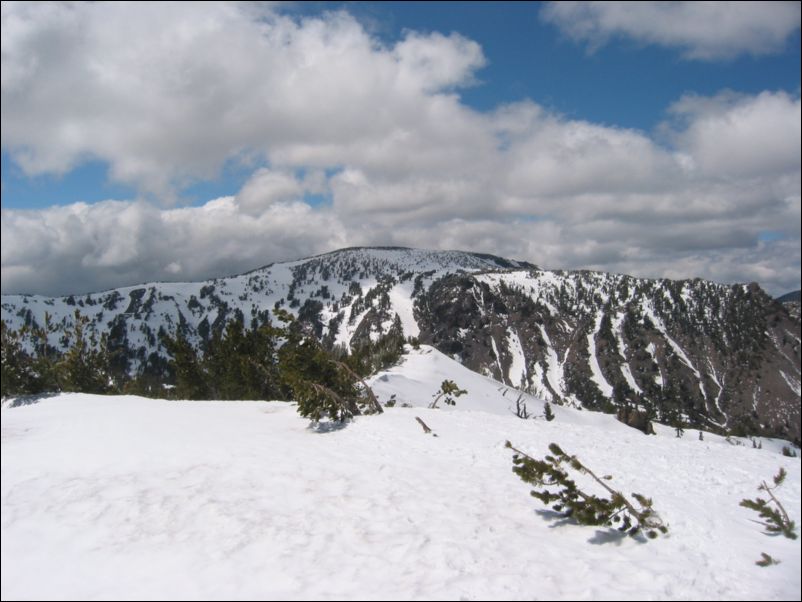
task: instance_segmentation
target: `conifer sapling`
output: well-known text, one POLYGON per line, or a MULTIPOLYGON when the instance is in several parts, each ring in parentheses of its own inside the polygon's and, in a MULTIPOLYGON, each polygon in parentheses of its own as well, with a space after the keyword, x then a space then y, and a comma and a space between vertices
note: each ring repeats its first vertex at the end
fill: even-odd
POLYGON ((447 405, 456 405, 456 400, 454 399, 468 393, 467 390, 461 389, 458 386, 454 381, 446 379, 442 383, 440 388, 434 395, 435 399, 428 407, 432 409, 436 408, 439 401, 442 398, 447 405))
POLYGON ((656 538, 660 533, 667 534, 668 528, 652 508, 652 500, 633 492, 634 503, 604 482, 613 477, 605 476, 600 478, 576 457, 568 455, 554 442, 549 447, 550 455, 546 455, 543 460, 536 459, 517 449, 508 441, 505 445, 514 451, 513 470, 522 480, 535 486, 530 494, 545 504, 584 525, 617 526, 618 530, 633 536, 643 531, 649 539, 656 538), (600 485, 611 497, 606 498, 586 493, 569 476, 569 468, 590 477, 600 485))
POLYGON ((761 551, 761 560, 756 561, 755 564, 762 567, 767 567, 773 565, 779 564, 781 562, 775 559, 769 555, 761 551))
POLYGON ((758 488, 759 491, 764 491, 769 495, 770 500, 759 498, 742 500, 739 505, 757 511, 762 520, 762 524, 768 534, 773 535, 781 534, 793 540, 797 539, 795 522, 791 520, 785 509, 772 492, 783 484, 787 475, 785 469, 781 467, 778 472, 773 478, 774 486, 770 486, 763 480, 758 488), (769 505, 774 502, 775 508, 769 505))

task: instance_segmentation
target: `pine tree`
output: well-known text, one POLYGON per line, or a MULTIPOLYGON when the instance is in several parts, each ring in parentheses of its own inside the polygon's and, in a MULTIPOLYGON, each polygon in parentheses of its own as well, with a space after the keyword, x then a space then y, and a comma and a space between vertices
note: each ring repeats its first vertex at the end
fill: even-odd
POLYGON ((105 338, 100 344, 94 335, 87 335, 85 329, 89 322, 89 318, 75 310, 72 328, 66 332, 65 336, 70 342, 70 347, 56 364, 56 370, 61 391, 69 391, 91 393, 106 393, 112 391, 114 387, 111 380, 108 356, 104 350, 105 338))
POLYGON ((338 422, 343 422, 361 413, 358 401, 359 393, 352 379, 346 377, 345 373, 332 363, 327 353, 320 347, 305 339, 295 344, 286 343, 281 349, 282 378, 291 391, 293 397, 298 403, 298 413, 317 422, 325 418, 338 422))
POLYGON ((154 398, 152 397, 163 398, 170 393, 165 389, 162 377, 148 372, 141 368, 134 377, 126 379, 121 389, 122 393, 128 395, 134 395, 154 398))
POLYGON ((57 366, 59 352, 49 344, 49 336, 56 331, 49 313, 45 311, 44 326, 32 325, 29 332, 33 345, 32 370, 34 381, 32 385, 32 393, 61 391, 57 366))
POLYGON ((210 395, 217 399, 276 399, 281 397, 276 346, 277 331, 267 322, 260 325, 255 325, 249 330, 245 329, 242 319, 238 317, 226 324, 225 332, 216 332, 209 341, 206 351, 201 362, 201 369, 205 373, 210 395))
POLYGON ((67 391, 94 393, 107 393, 117 390, 110 367, 111 362, 105 335, 98 340, 95 334, 87 332, 88 318, 76 310, 70 327, 64 328, 61 338, 62 344, 69 346, 63 354, 49 344, 50 335, 57 332, 48 313, 45 314, 44 326, 35 325, 24 327, 19 334, 2 325, 3 394, 34 394, 46 392, 67 391), (24 336, 29 336, 34 352, 30 355, 22 349, 21 341, 24 336))
POLYGON ((780 561, 775 559, 769 555, 761 551, 761 559, 755 562, 756 565, 763 567, 767 567, 773 565, 780 564, 780 561))
POLYGON ((172 358, 169 365, 174 376, 176 397, 187 399, 221 399, 225 400, 286 399, 281 387, 281 380, 278 369, 277 338, 282 331, 273 327, 268 320, 254 324, 249 331, 244 328, 243 319, 239 316, 227 323, 224 330, 217 330, 211 336, 202 353, 189 343, 180 332, 173 337, 162 334, 162 343, 172 358))
POLYGON ((554 420, 555 416, 553 412, 549 403, 550 402, 545 402, 544 405, 544 417, 547 421, 551 421, 554 420))
POLYGON ((442 398, 447 405, 456 405, 456 400, 455 399, 467 393, 467 390, 460 389, 457 384, 453 381, 447 379, 442 382, 440 389, 434 394, 435 399, 428 407, 433 409, 436 408, 439 401, 442 398))
POLYGON ((174 338, 164 335, 162 339, 162 343, 167 351, 172 357, 170 364, 175 380, 175 395, 180 399, 189 399, 193 400, 210 399, 210 393, 207 381, 207 376, 201 365, 201 359, 197 351, 182 334, 178 333, 174 338))
POLYGON ((403 327, 397 314, 393 324, 386 334, 375 341, 367 340, 353 347, 349 354, 347 348, 343 349, 342 359, 359 375, 365 377, 387 368, 398 363, 403 354, 405 340, 403 336, 403 327))
MULTIPOLYGON (((539 488, 531 491, 531 495, 554 509, 584 525, 617 526, 618 530, 632 536, 644 531, 649 539, 655 538, 661 533, 666 534, 668 529, 652 508, 652 500, 633 492, 634 504, 621 493, 613 489, 574 456, 569 456, 554 442, 548 447, 552 455, 546 455, 543 460, 536 459, 515 448, 507 441, 506 446, 514 451, 513 470, 523 481, 539 488), (581 474, 588 475, 609 494, 609 498, 599 497, 582 491, 569 475, 569 468, 581 474)), ((612 478, 605 476, 605 480, 612 478)))
POLYGON ((785 469, 781 467, 778 472, 773 478, 774 486, 770 486, 763 480, 757 490, 767 492, 770 500, 759 498, 742 500, 739 505, 756 511, 763 520, 762 524, 769 535, 781 534, 791 539, 797 539, 795 523, 790 518, 785 509, 773 492, 783 484, 787 475, 785 469), (772 503, 777 507, 772 507, 772 503))
POLYGON ((0 321, 0 364, 1 368, 0 381, 0 394, 3 398, 13 396, 38 392, 35 388, 35 376, 33 372, 32 359, 23 349, 19 333, 7 327, 6 322, 0 321))
POLYGON ((279 351, 279 366, 281 378, 292 399, 298 401, 298 413, 317 422, 326 419, 341 423, 363 413, 382 413, 383 409, 370 388, 353 369, 344 362, 334 357, 320 345, 313 333, 307 331, 286 312, 280 311, 275 315, 287 325, 283 330, 285 341, 279 351))

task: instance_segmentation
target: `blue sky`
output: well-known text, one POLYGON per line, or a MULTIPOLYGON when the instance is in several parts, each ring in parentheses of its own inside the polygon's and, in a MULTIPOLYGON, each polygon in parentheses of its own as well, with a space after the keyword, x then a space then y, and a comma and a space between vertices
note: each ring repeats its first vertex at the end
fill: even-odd
POLYGON ((66 291, 72 282, 84 287, 120 285, 130 280, 209 277, 348 244, 398 244, 504 253, 554 268, 591 267, 648 276, 705 277, 725 282, 757 280, 774 292, 799 284, 799 222, 799 153, 800 36, 798 3, 655 3, 391 2, 118 6, 14 2, 3 4, 3 142, 2 147, 3 291, 66 291), (215 243, 242 234, 242 245, 226 241, 230 259, 201 258, 195 245, 215 243), (10 247, 6 239, 48 239, 36 249, 10 247), (194 231, 212 211, 219 228, 194 231), (171 240, 157 257, 151 236, 171 240), (118 232, 117 239, 97 231, 102 227, 118 232), (57 242, 75 236, 67 249, 57 242))
MULTIPOLYGON (((367 23, 373 23, 384 40, 398 39, 404 30, 457 32, 480 43, 489 63, 477 74, 480 84, 460 92, 464 102, 480 110, 488 110, 499 104, 527 98, 574 118, 647 130, 651 130, 664 119, 667 106, 688 91, 708 96, 726 88, 748 93, 771 89, 795 90, 800 84, 799 29, 789 38, 782 52, 758 58, 746 54, 725 61, 705 62, 684 60, 676 50, 620 39, 590 54, 584 45, 573 43, 557 27, 540 19, 541 4, 534 2, 410 2, 344 3, 344 5, 367 23)), ((319 10, 320 3, 311 3, 309 10, 319 10)))

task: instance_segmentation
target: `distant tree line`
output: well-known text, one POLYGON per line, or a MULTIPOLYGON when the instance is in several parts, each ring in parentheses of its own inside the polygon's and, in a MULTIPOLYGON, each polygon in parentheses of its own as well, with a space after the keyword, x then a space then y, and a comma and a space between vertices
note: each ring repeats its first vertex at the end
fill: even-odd
POLYGON ((383 411, 364 380, 366 376, 396 363, 400 359, 405 341, 400 328, 393 328, 377 341, 369 340, 350 350, 343 346, 325 347, 315 335, 313 327, 278 308, 275 325, 268 317, 253 321, 248 328, 238 315, 200 345, 193 344, 180 331, 174 334, 160 333, 161 343, 171 357, 162 371, 147 370, 143 365, 135 375, 113 367, 121 364, 115 356, 126 350, 112 350, 107 339, 87 332, 88 319, 76 310, 71 327, 58 331, 46 314, 44 326, 26 327, 17 332, 1 322, 2 356, 2 397, 59 392, 80 392, 106 394, 127 393, 153 397, 198 400, 293 400, 298 402, 301 415, 315 419, 344 420, 358 414, 383 411), (51 344, 58 337, 60 347, 51 344))
POLYGON ((65 391, 79 391, 91 393, 111 393, 119 391, 119 384, 111 375, 111 362, 106 337, 97 338, 95 334, 87 334, 86 329, 89 320, 76 309, 72 326, 60 335, 60 341, 68 348, 65 352, 50 344, 50 340, 55 331, 50 316, 46 314, 44 326, 25 326, 19 331, 11 330, 4 322, 0 322, 1 376, 0 388, 3 397, 65 391), (32 349, 26 350, 22 343, 23 338, 29 341, 32 349))

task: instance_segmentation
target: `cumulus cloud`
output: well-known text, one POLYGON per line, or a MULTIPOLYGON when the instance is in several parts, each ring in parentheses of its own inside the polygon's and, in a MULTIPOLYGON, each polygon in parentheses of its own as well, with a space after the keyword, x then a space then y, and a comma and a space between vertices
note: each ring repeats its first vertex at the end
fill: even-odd
POLYGON ((473 72, 485 63, 479 45, 458 35, 410 33, 393 47, 383 46, 346 13, 296 21, 267 10, 256 18, 239 3, 19 3, 2 3, 2 145, 29 175, 66 172, 89 157, 109 162, 112 179, 135 185, 161 199, 174 197, 176 190, 189 181, 214 177, 228 159, 266 157, 277 163, 320 165, 394 149, 409 132, 414 143, 416 130, 426 125, 437 128, 437 119, 459 109, 457 98, 444 93, 473 82, 473 72), (399 143, 384 151, 375 143, 394 128, 399 143))
POLYGON ((4 293, 20 291, 47 294, 62 294, 86 292, 156 280, 198 280, 237 273, 277 260, 290 260, 344 246, 347 240, 341 225, 335 217, 299 201, 273 203, 255 217, 243 211, 234 197, 222 197, 198 207, 166 209, 144 202, 107 201, 90 205, 80 203, 34 211, 2 209, 2 273, 4 293))
POLYGON ((149 199, 80 204, 34 211, 2 209, 2 292, 78 293, 152 280, 200 279, 242 272, 269 263, 355 245, 396 245, 491 252, 555 268, 597 268, 646 276, 705 277, 725 282, 757 279, 776 294, 799 286, 800 190, 800 101, 798 92, 768 91, 753 96, 728 92, 709 97, 687 95, 668 107, 666 123, 656 134, 565 118, 527 100, 479 113, 460 102, 458 87, 472 84, 485 59, 477 44, 460 36, 409 32, 394 45, 382 44, 344 12, 297 21, 263 8, 256 19, 249 4, 166 5, 3 3, 2 142, 30 174, 64 171, 91 156, 109 162, 113 176, 162 197, 180 191, 183 182, 210 177, 228 161, 254 162, 253 174, 238 192, 194 208, 149 199))
POLYGON ((261 214, 275 204, 295 200, 302 196, 304 192, 304 185, 291 173, 262 168, 254 173, 237 195, 236 200, 240 210, 244 213, 255 216, 261 214))
POLYGON ((690 164, 709 175, 730 176, 755 176, 792 171, 799 166, 802 159, 802 113, 799 97, 793 98, 789 94, 764 92, 755 97, 739 95, 730 92, 720 94, 712 98, 701 98, 697 96, 685 96, 671 106, 671 112, 684 123, 676 138, 677 143, 694 161, 690 164))
POLYGON ((714 60, 730 59, 742 54, 763 55, 781 50, 791 34, 800 27, 800 6, 798 2, 739 2, 699 2, 695 1, 669 2, 549 2, 541 12, 542 19, 555 25, 576 41, 588 43, 592 51, 616 37, 628 38, 643 43, 682 49, 687 59, 714 60))

